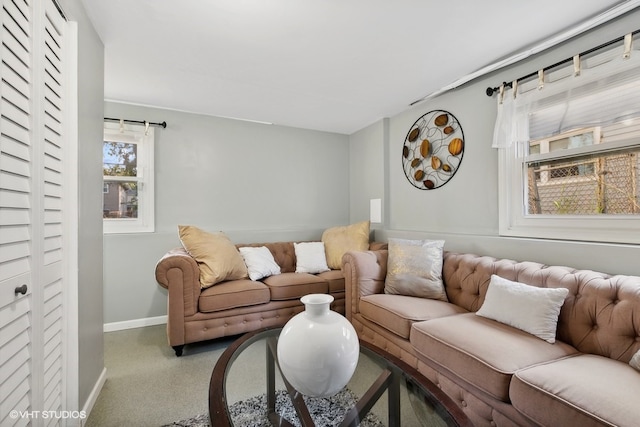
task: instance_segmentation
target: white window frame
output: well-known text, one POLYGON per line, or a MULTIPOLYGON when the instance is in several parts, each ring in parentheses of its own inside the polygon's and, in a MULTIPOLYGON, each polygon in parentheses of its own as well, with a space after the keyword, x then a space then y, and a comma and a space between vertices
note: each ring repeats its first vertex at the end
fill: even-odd
POLYGON ((611 44, 607 48, 575 56, 570 65, 556 67, 537 73, 538 77, 517 82, 515 95, 498 98, 499 103, 493 144, 498 150, 499 235, 513 237, 551 239, 624 244, 640 244, 640 214, 603 214, 585 215, 563 214, 528 214, 528 163, 593 156, 640 149, 640 141, 635 130, 609 137, 607 128, 616 124, 637 127, 640 113, 637 98, 640 94, 640 81, 638 77, 640 68, 639 36, 628 34, 623 45, 611 44), (594 144, 541 153, 529 154, 531 140, 553 139, 555 134, 584 133, 592 129, 594 133, 594 144))
MULTIPOLYGON (((558 157, 557 152, 528 155, 527 143, 514 143, 511 147, 498 150, 499 154, 499 233, 504 236, 616 243, 640 244, 640 217, 636 215, 553 215, 527 214, 527 162, 558 157)), ((610 143, 604 143, 564 150, 562 157, 566 157, 611 151, 640 146, 640 141, 627 140, 610 143)))
POLYGON ((110 123, 106 122, 104 126, 104 141, 128 143, 137 144, 137 177, 130 177, 104 176, 104 183, 118 181, 134 181, 138 183, 138 218, 103 218, 103 230, 104 234, 123 233, 142 233, 155 231, 154 172, 154 128, 128 124, 110 123))

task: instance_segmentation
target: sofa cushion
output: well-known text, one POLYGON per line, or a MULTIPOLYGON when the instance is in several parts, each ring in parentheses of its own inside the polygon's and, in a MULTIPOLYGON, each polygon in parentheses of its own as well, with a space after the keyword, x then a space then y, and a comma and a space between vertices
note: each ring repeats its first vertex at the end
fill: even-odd
POLYGON ((238 250, 224 233, 220 232, 214 233, 210 233, 193 226, 178 225, 179 237, 184 248, 197 261, 200 272, 200 279, 201 287, 205 288, 226 280, 242 279, 248 277, 247 270, 241 255, 238 250))
POLYGON ((443 252, 444 240, 411 240, 390 238, 389 243, 387 272, 385 282, 384 292, 389 294, 406 295, 448 301, 442 280, 443 252))
POLYGON ((281 273, 281 274, 265 278, 262 282, 268 286, 271 294, 271 300, 285 300, 298 299, 305 295, 315 293, 328 293, 328 283, 323 279, 314 275, 306 273, 281 273))
POLYGON ((455 314, 466 313, 466 310, 453 304, 438 300, 426 299, 400 295, 376 294, 362 297, 359 306, 362 316, 395 334, 405 339, 409 339, 411 325, 415 322, 447 316, 455 314))
POLYGON ((558 318, 560 310, 569 291, 565 288, 540 288, 505 279, 493 274, 483 304, 476 314, 485 317, 507 324, 532 334, 550 343, 555 343, 558 318))
POLYGON ((325 245, 326 258, 328 267, 332 269, 341 269, 342 257, 347 251, 365 251, 369 249, 370 221, 362 221, 348 226, 334 227, 327 229, 323 232, 321 240, 325 245))
POLYGON ((589 426, 613 425, 620 426, 637 426, 640 419, 640 406, 637 401, 640 394, 640 375, 626 363, 595 355, 581 354, 576 356, 534 366, 516 372, 511 384, 510 393, 513 406, 525 415, 540 425, 549 425, 568 426, 572 425, 589 426))
POLYGON ((245 279, 222 282, 216 285, 203 290, 200 295, 198 304, 200 312, 212 312, 225 310, 235 308, 267 303, 270 301, 270 295, 269 288, 263 283, 245 279))
POLYGON ((497 399, 505 402, 509 402, 509 385, 512 375, 520 369, 544 362, 557 359, 578 353, 576 349, 560 341, 550 344, 528 333, 496 321, 478 316, 474 312, 414 323, 411 330, 410 340, 418 354, 422 356, 427 363, 431 362, 447 370, 497 399))
POLYGON ((340 270, 332 270, 320 273, 316 276, 328 282, 328 288, 330 293, 343 292, 345 291, 345 281, 343 272, 340 270))

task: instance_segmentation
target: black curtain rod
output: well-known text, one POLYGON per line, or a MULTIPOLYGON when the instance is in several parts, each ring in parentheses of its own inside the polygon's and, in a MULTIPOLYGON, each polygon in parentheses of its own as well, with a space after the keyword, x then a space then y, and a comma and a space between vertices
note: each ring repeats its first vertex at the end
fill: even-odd
POLYGON ((145 121, 129 120, 125 119, 109 118, 105 117, 104 119, 105 121, 109 121, 120 122, 121 120, 126 123, 145 124, 149 123, 147 124, 154 126, 158 126, 164 128, 168 127, 166 121, 160 122, 162 123, 156 122, 149 122, 145 121))
MULTIPOLYGON (((580 56, 584 56, 592 53, 624 40, 625 36, 622 36, 615 39, 585 51, 578 54, 580 56)), ((571 57, 541 69, 546 72, 547 71, 557 67, 568 63, 573 61, 573 57, 571 57)), ((486 92, 487 96, 491 96, 500 90, 500 86, 495 87, 487 87, 486 92)), ((529 74, 519 78, 515 81, 525 80, 534 77, 538 75, 538 70, 529 74)), ((509 88, 512 88, 513 82, 503 82, 502 85, 509 88)), ((640 32, 640 28, 630 34, 635 35, 640 32)))

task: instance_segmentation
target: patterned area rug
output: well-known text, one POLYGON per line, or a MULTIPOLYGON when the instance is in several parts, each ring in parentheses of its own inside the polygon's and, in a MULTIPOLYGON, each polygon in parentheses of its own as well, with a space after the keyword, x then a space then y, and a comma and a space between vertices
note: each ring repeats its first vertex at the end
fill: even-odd
MULTIPOLYGON (((304 398, 312 418, 317 426, 335 426, 339 425, 347 411, 353 406, 358 399, 350 390, 345 389, 330 398, 304 398)), ((234 426, 249 427, 272 427, 266 416, 266 396, 265 394, 234 403, 230 408, 234 426)), ((276 411, 295 426, 299 427, 300 424, 290 399, 285 390, 277 390, 276 395, 276 411)), ((175 422, 162 427, 211 427, 207 413, 189 419, 175 422)), ((368 414, 359 425, 363 427, 383 427, 384 425, 375 414, 368 414)))

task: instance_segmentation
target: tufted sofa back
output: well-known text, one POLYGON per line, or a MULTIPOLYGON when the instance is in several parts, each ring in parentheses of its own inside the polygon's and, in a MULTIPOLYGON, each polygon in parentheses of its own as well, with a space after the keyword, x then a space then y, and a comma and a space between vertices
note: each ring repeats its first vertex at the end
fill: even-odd
POLYGON ((532 262, 521 262, 484 256, 446 252, 444 258, 443 277, 449 301, 470 311, 477 311, 483 303, 490 280, 491 275, 495 274, 506 279, 540 287, 569 289, 569 293, 561 310, 558 325, 557 335, 558 339, 573 346, 582 352, 600 355, 628 363, 634 353, 640 350, 640 276, 614 276, 587 270, 580 270, 559 266, 549 266, 532 262))
POLYGON ((293 242, 276 242, 272 243, 262 243, 240 244, 235 245, 238 247, 255 247, 266 246, 272 254, 276 263, 280 266, 282 272, 295 272, 296 268, 296 261, 295 250, 293 242))

